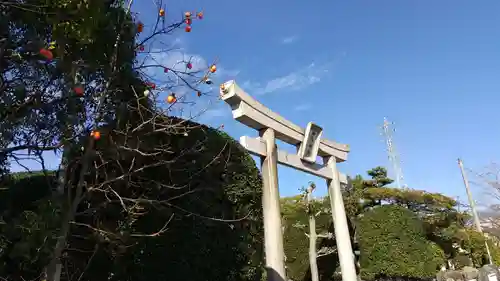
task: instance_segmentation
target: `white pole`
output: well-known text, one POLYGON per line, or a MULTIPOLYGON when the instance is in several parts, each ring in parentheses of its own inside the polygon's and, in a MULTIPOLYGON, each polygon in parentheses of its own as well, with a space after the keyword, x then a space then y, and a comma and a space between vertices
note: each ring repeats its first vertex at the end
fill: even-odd
MULTIPOLYGON (((466 191, 468 198, 469 203, 473 217, 473 220, 477 231, 481 233, 483 233, 479 218, 472 195, 469 185, 469 182, 465 173, 463 164, 462 160, 458 157, 458 164, 460 168, 466 191)), ((492 264, 492 259, 489 247, 487 243, 487 241, 485 241, 485 247, 487 252, 489 263, 492 264)))
POLYGON ((265 256, 267 275, 267 281, 286 281, 286 275, 284 257, 283 237, 281 220, 280 199, 278 185, 277 160, 277 152, 275 140, 275 132, 271 129, 266 129, 260 132, 262 138, 266 143, 266 156, 261 158, 261 168, 263 180, 263 204, 265 252, 265 256))
POLYGON ((334 156, 324 157, 324 162, 331 170, 333 175, 331 180, 327 180, 328 189, 328 193, 330 201, 335 232, 335 236, 341 271, 343 281, 357 281, 357 276, 355 267, 354 256, 351 243, 347 219, 343 202, 342 193, 336 164, 336 160, 334 156))

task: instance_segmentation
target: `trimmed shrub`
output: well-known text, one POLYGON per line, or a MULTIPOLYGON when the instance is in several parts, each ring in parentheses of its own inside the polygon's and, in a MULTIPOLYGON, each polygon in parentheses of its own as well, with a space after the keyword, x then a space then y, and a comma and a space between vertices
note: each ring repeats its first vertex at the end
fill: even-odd
POLYGON ((361 275, 363 279, 370 280, 389 277, 408 278, 431 278, 435 275, 438 268, 444 261, 444 255, 441 249, 435 244, 426 240, 422 222, 413 212, 403 207, 392 205, 385 205, 373 209, 365 213, 359 220, 359 243, 361 254, 361 275))
MULTIPOLYGON (((119 200, 110 201, 103 193, 94 193, 86 203, 94 207, 99 206, 99 214, 79 218, 79 222, 117 234, 102 238, 95 235, 94 241, 86 241, 76 238, 70 241, 74 248, 84 249, 90 253, 94 251, 96 241, 100 245, 82 280, 103 280, 109 277, 106 272, 114 272, 112 280, 209 280, 260 280, 263 256, 262 245, 263 240, 261 196, 262 180, 254 161, 240 144, 223 132, 191 121, 169 117, 158 116, 155 124, 164 124, 173 131, 156 130, 153 124, 147 124, 129 135, 115 134, 113 128, 108 128, 110 133, 100 139, 97 149, 101 154, 102 168, 107 174, 101 171, 97 174, 98 180, 89 185, 106 181, 105 175, 119 176, 122 167, 137 171, 127 177, 114 181, 107 187, 126 198, 139 198, 137 209, 141 216, 125 213, 119 200), (158 237, 139 237, 131 234, 150 234, 162 229, 168 220, 168 230, 158 237), (142 152, 152 154, 159 151, 158 155, 145 157, 136 151, 120 150, 123 146, 136 148, 142 152), (174 131, 187 129, 186 133, 174 131)), ((74 266, 82 271, 91 255, 87 254, 78 258, 74 266)), ((74 230, 85 233, 90 231, 80 228, 74 230)))
MULTIPOLYGON (((145 127, 134 136, 127 136, 127 140, 121 140, 119 135, 103 136, 97 145, 103 163, 98 174, 89 176, 87 182, 89 187, 101 183, 106 179, 102 175, 120 176, 123 167, 138 168, 163 161, 164 165, 153 167, 112 182, 109 187, 117 191, 122 197, 141 199, 137 202, 152 200, 154 204, 138 204, 137 213, 143 213, 140 217, 124 212, 119 202, 107 194, 94 192, 81 203, 76 220, 78 224, 73 227, 63 261, 65 268, 61 280, 68 280, 65 271, 77 276, 85 271, 80 280, 208 280, 261 280, 263 256, 262 245, 263 240, 261 196, 262 181, 255 163, 248 153, 233 139, 223 132, 192 122, 171 118, 171 122, 185 122, 181 127, 190 127, 189 134, 154 134, 152 128, 145 127), (139 149, 170 148, 162 157, 142 157, 136 152, 116 154, 119 141, 134 141, 139 149), (167 230, 158 236, 138 237, 132 234, 150 234, 160 230, 171 217, 167 230), (90 227, 101 229, 103 233, 92 231, 90 227)), ((36 256, 36 250, 42 243, 37 240, 22 251, 32 253, 24 258, 33 262, 21 267, 12 263, 9 272, 1 272, 3 276, 16 280, 26 272, 40 273, 51 250, 36 256)), ((49 190, 46 177, 36 178, 29 177, 21 185, 23 190, 49 190)), ((28 239, 27 233, 18 232, 5 235, 7 246, 14 239, 28 239)), ((32 198, 28 201, 51 202, 46 191, 40 198, 32 198)), ((41 217, 35 217, 31 222, 46 223, 41 217)), ((7 252, 2 251, 0 259, 8 259, 7 252)), ((73 173, 79 174, 78 166, 72 166, 73 173)), ((16 195, 5 202, 19 200, 16 195)), ((2 210, 8 213, 12 203, 2 210)), ((28 210, 21 210, 18 214, 25 214, 28 210)))
POLYGON ((39 276, 44 265, 48 262, 51 251, 55 244, 59 225, 60 207, 57 201, 50 198, 51 188, 56 184, 56 177, 52 171, 45 174, 40 172, 26 173, 11 173, 2 184, 4 188, 0 192, 0 234, 0 276, 10 280, 34 280, 39 276))

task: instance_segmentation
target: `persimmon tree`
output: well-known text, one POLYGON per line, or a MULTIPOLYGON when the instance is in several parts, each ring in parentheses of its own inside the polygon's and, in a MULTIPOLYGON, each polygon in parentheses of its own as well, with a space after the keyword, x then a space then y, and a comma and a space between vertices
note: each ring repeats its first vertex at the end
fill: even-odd
POLYGON ((154 22, 142 22, 130 12, 132 2, 79 0, 43 1, 29 0, 25 1, 4 1, 0 3, 1 12, 0 65, 2 70, 0 84, 0 117, 3 121, 0 126, 0 157, 5 171, 10 161, 23 165, 22 159, 39 160, 42 171, 46 171, 44 152, 53 151, 62 155, 59 180, 54 188, 63 199, 61 225, 45 274, 48 280, 57 280, 60 270, 61 258, 66 248, 68 236, 73 227, 86 227, 96 235, 117 239, 122 235, 157 237, 167 230, 171 217, 166 218, 163 226, 148 233, 123 232, 115 219, 111 228, 90 223, 77 223, 77 216, 94 211, 100 207, 88 205, 90 201, 106 205, 119 204, 120 223, 134 224, 147 206, 155 205, 155 198, 144 199, 144 184, 157 189, 179 189, 189 191, 189 174, 181 186, 143 177, 146 170, 167 171, 189 154, 202 152, 203 142, 181 151, 171 146, 170 138, 189 134, 193 127, 185 122, 170 118, 172 110, 190 102, 190 97, 203 98, 209 89, 210 77, 217 69, 215 64, 204 67, 197 66, 192 72, 194 62, 187 60, 176 62, 183 67, 165 65, 156 59, 154 54, 170 51, 158 46, 164 46, 168 36, 177 30, 191 32, 193 21, 204 18, 202 12, 187 12, 176 21, 166 14, 164 4, 156 2, 154 22), (165 140, 147 145, 142 138, 153 133, 156 139, 165 140), (182 95, 172 92, 180 88, 187 89, 190 94, 182 95), (154 75, 154 68, 163 78, 154 75), (166 98, 158 105, 161 96, 166 98))
POLYGON ((185 17, 173 22, 166 14, 162 3, 157 3, 156 20, 147 26, 127 12, 127 4, 119 1, 91 1, 69 0, 53 1, 48 6, 45 1, 29 0, 25 1, 2 1, 0 5, 3 14, 1 18, 0 57, 1 74, 0 78, 1 132, 2 149, 0 155, 9 162, 20 160, 27 157, 34 159, 43 151, 60 150, 64 145, 87 133, 93 123, 99 124, 113 119, 117 111, 124 108, 122 102, 139 98, 149 102, 160 94, 169 94, 164 102, 182 104, 188 97, 175 95, 170 89, 184 87, 193 91, 191 96, 201 96, 206 94, 202 86, 210 81, 209 74, 216 71, 215 64, 208 67, 196 66, 197 71, 191 71, 194 63, 186 59, 173 65, 164 65, 160 62, 151 63, 155 57, 171 49, 157 46, 168 46, 162 38, 182 28, 190 32, 194 20, 203 18, 203 13, 186 12, 185 17), (141 89, 135 89, 139 96, 128 96, 118 95, 118 74, 120 79, 138 79, 144 81, 141 89), (150 73, 163 73, 161 78, 150 73), (185 65, 184 69, 179 68, 180 64, 185 65))

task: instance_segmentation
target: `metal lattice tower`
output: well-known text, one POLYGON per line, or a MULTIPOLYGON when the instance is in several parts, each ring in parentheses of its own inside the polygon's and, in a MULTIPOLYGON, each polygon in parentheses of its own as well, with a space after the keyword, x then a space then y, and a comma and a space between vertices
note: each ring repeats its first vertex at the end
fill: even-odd
POLYGON ((404 178, 403 173, 401 167, 401 161, 394 144, 393 137, 393 133, 395 132, 394 123, 389 121, 385 116, 382 128, 382 134, 384 138, 386 145, 386 152, 387 150, 389 160, 391 164, 394 175, 395 180, 398 188, 406 188, 406 186, 403 182, 404 178))

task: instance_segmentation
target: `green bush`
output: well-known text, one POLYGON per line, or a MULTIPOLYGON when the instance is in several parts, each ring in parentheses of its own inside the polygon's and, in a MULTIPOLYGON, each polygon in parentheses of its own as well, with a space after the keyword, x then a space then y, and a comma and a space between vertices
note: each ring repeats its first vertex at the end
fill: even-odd
POLYGON ((471 260, 467 255, 463 254, 458 254, 453 260, 454 265, 457 270, 464 268, 466 266, 470 266, 472 265, 472 261, 471 260))
MULTIPOLYGON (((116 175, 120 170, 118 164, 136 169, 162 160, 169 164, 148 169, 112 183, 111 187, 125 197, 152 200, 157 203, 141 205, 144 216, 134 217, 121 211, 121 206, 100 192, 91 193, 80 205, 76 222, 114 233, 107 235, 93 231, 89 227, 73 226, 63 262, 65 269, 61 280, 69 280, 65 272, 78 276, 84 271, 80 280, 241 280, 261 280, 263 260, 263 238, 261 201, 262 181, 254 161, 240 144, 223 132, 192 122, 172 118, 171 122, 186 122, 181 126, 191 128, 188 135, 172 134, 167 139, 154 134, 146 127, 137 133, 140 146, 152 149, 163 146, 171 148, 162 158, 145 158, 140 155, 121 153, 117 162, 116 144, 103 137, 97 147, 106 163, 97 175, 116 175), (155 237, 134 237, 130 234, 149 234, 158 231, 172 217, 167 229, 163 234, 155 237)), ((17 216, 9 221, 12 231, 2 233, 0 260, 9 265, 0 269, 0 276, 18 280, 21 272, 27 278, 33 279, 38 276, 50 255, 53 244, 48 243, 42 252, 37 253, 38 246, 43 245, 43 236, 56 237, 59 213, 50 202, 50 190, 55 178, 51 176, 52 185, 44 176, 28 176, 18 183, 19 188, 9 189, 10 198, 2 197, 2 216, 8 214, 22 198, 34 204, 27 204, 17 212, 17 216), (15 246, 12 242, 30 241, 15 246), (39 216, 52 212, 53 216, 39 216)), ((92 186, 102 182, 105 178, 88 177, 88 185, 92 186)), ((78 174, 78 167, 71 168, 78 174)), ((114 141, 120 141, 116 135, 114 141)))
MULTIPOLYGON (((112 202, 98 192, 93 194, 87 202, 90 206, 100 206, 100 215, 81 216, 78 221, 119 235, 108 237, 106 241, 96 236, 100 247, 82 280, 105 280, 108 272, 114 272, 114 280, 260 280, 263 256, 262 246, 263 238, 261 196, 262 180, 254 161, 240 144, 223 132, 189 121, 167 117, 157 117, 157 123, 166 124, 172 128, 189 128, 186 135, 182 132, 156 132, 147 124, 134 134, 124 137, 111 131, 109 139, 104 135, 97 144, 107 175, 120 171, 121 167, 129 167, 137 172, 121 180, 116 180, 108 186, 125 198, 140 198, 142 203, 137 205, 145 215, 136 217, 121 211, 121 204, 117 199, 112 202), (142 151, 154 153, 154 149, 162 152, 158 156, 145 157, 133 151, 119 151, 120 146, 136 147, 142 151), (131 233, 148 234, 157 232, 172 217, 167 231, 158 237, 132 237, 131 233), (149 168, 141 170, 145 166, 149 168)), ((95 242, 75 238, 70 241, 72 248, 82 248, 90 253, 94 252, 95 242)), ((91 254, 74 261, 76 267, 83 271, 91 254)), ((105 181, 104 172, 98 172, 98 181, 89 185, 105 181)), ((83 233, 88 230, 80 228, 74 230, 83 233)))
POLYGON ((56 184, 56 178, 53 172, 45 174, 39 172, 27 173, 11 173, 3 183, 4 188, 0 192, 0 234, 0 276, 8 279, 21 280, 21 276, 27 280, 32 280, 38 277, 43 267, 48 261, 51 250, 54 246, 59 225, 60 207, 57 201, 50 198, 51 188, 56 184))
POLYGON ((491 239, 487 239, 487 241, 494 264, 500 265, 500 249, 497 243, 496 243, 491 239))
POLYGON ((467 251, 472 262, 475 267, 480 267, 488 263, 488 256, 485 245, 485 241, 487 241, 490 251, 491 256, 493 260, 492 262, 496 264, 500 264, 500 250, 498 246, 490 239, 485 238, 484 234, 478 232, 474 229, 465 229, 461 231, 461 242, 460 246, 467 251))
POLYGON ((365 213, 359 220, 359 245, 361 253, 361 274, 363 279, 372 280, 376 278, 393 277, 420 278, 429 278, 434 276, 438 267, 444 262, 444 255, 441 249, 435 244, 426 240, 422 222, 413 212, 403 207, 392 205, 387 205, 375 208, 365 213))

